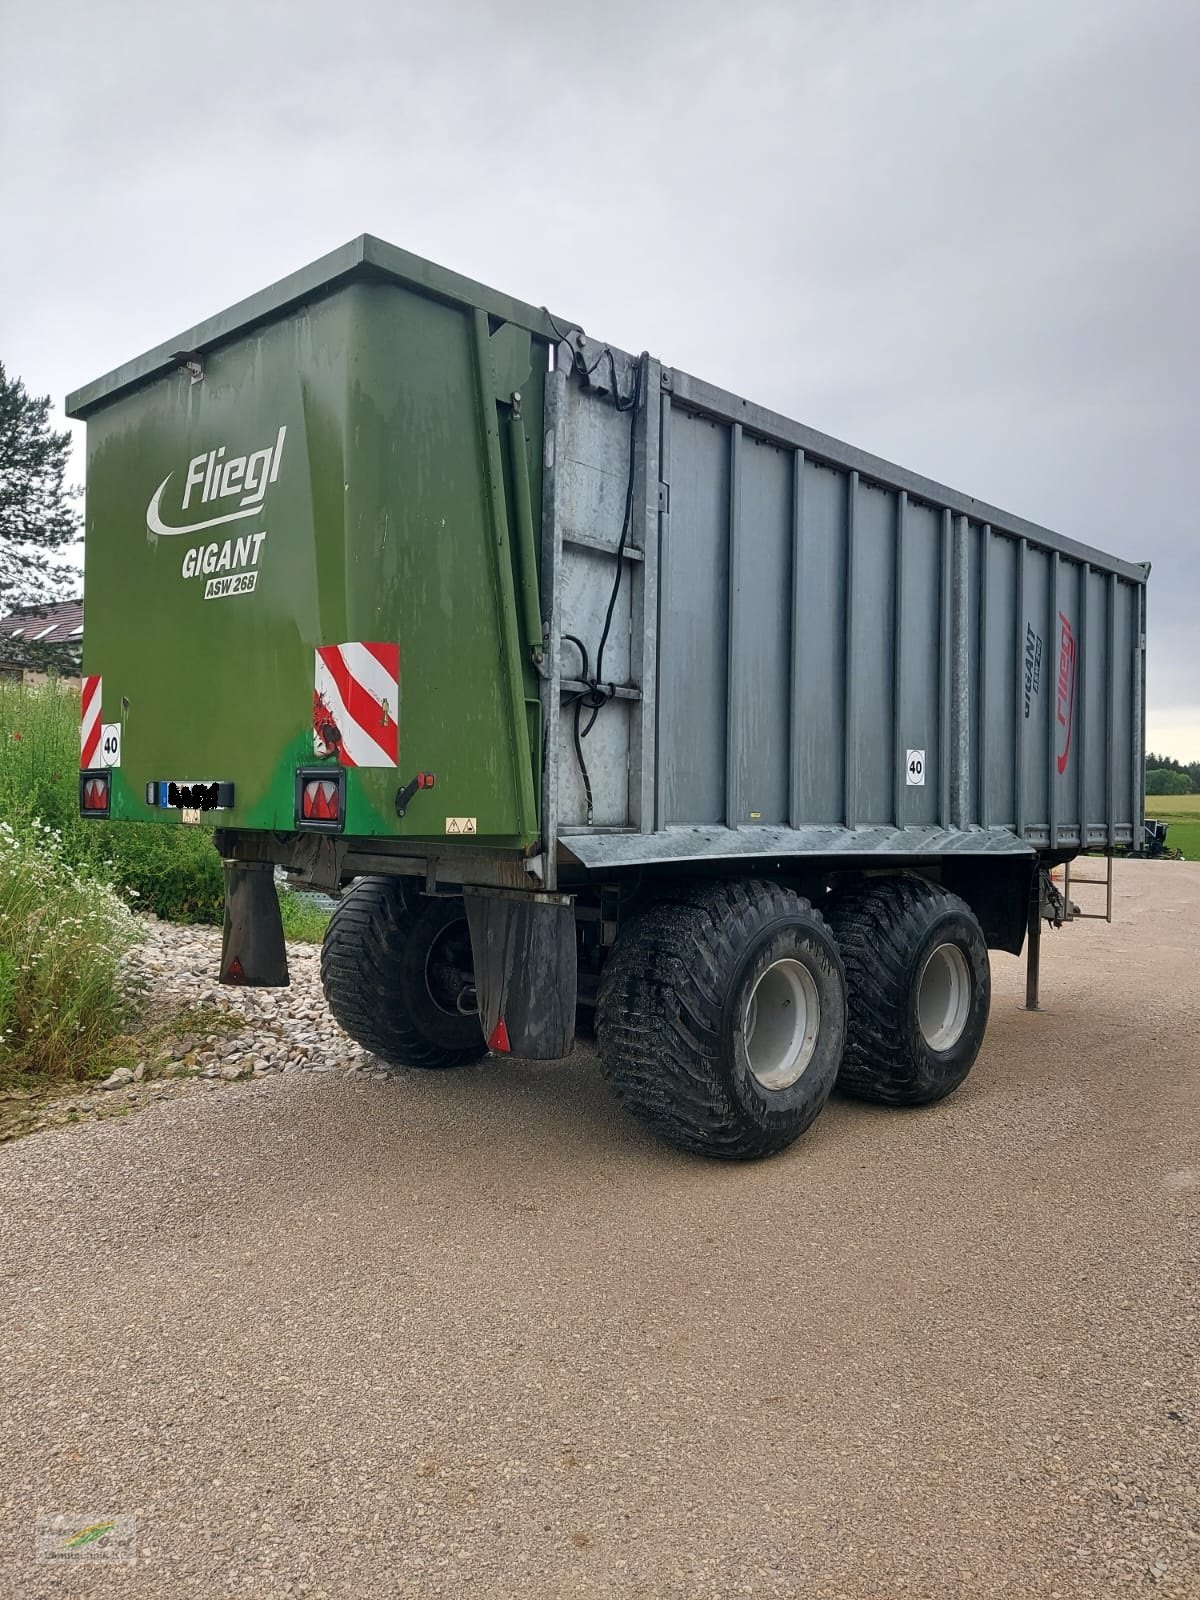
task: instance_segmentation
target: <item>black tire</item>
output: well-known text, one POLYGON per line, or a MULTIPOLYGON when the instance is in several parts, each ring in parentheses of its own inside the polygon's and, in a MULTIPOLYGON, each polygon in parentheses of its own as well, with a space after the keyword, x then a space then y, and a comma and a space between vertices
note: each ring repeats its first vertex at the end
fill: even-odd
MULTIPOLYGON (((859 1098, 893 1106, 921 1105, 944 1098, 963 1082, 977 1057, 987 1025, 990 1002, 990 964, 985 938, 975 915, 962 899, 919 877, 898 875, 875 880, 837 897, 827 912, 845 964, 848 998, 847 1047, 837 1087, 859 1098), (934 1018, 941 1014, 935 972, 931 969, 923 994, 922 979, 933 955, 946 945, 959 952, 959 958, 939 958, 943 968, 962 959, 961 979, 951 979, 961 997, 961 1032, 943 1049, 936 1048, 922 1026, 921 1010, 932 992, 934 1018)), ((948 1040, 957 1024, 951 1009, 946 1011, 948 1040)), ((925 1029, 936 1039, 928 1014, 925 1029)))
POLYGON ((371 875, 358 880, 340 900, 324 937, 320 973, 326 1000, 335 1019, 355 1041, 388 1064, 425 1069, 452 1068, 480 1060, 488 1053, 478 1016, 458 1011, 454 992, 471 979, 470 946, 465 909, 460 898, 424 897, 398 879, 371 875))
POLYGON ((750 1159, 771 1155, 789 1146, 816 1118, 833 1087, 842 1053, 845 1030, 845 989, 841 958, 823 918, 800 896, 768 881, 712 882, 675 902, 654 905, 622 929, 602 976, 596 1017, 601 1064, 624 1108, 659 1137, 688 1151, 724 1159, 750 1159), (747 1051, 749 1009, 763 974, 782 960, 797 963, 807 974, 819 1004, 812 1011, 815 1036, 808 1062, 794 1083, 767 1088, 754 1073, 747 1051))

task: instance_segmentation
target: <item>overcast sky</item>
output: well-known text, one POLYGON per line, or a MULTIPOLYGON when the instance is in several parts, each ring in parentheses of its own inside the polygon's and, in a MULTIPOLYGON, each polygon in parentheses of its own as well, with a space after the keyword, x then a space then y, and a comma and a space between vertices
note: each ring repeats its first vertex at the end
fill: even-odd
POLYGON ((364 230, 582 322, 592 333, 663 359, 957 487, 1132 560, 1151 560, 1149 741, 1185 759, 1200 758, 1200 558, 1197 476, 1200 244, 1200 5, 1191 0, 608 0, 288 3, 0 0, 0 358, 35 390, 64 394, 364 230))

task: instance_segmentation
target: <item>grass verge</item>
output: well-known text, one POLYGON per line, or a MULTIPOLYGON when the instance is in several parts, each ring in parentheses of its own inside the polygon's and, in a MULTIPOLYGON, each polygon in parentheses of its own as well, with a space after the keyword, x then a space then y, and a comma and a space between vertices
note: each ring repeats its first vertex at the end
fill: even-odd
POLYGON ((320 944, 330 921, 330 914, 308 899, 286 888, 279 891, 284 933, 287 940, 320 944))
POLYGON ((115 1040, 128 1029, 140 1009, 141 993, 122 968, 122 958, 140 939, 140 929, 128 908, 108 885, 87 869, 71 862, 58 832, 35 818, 25 829, 0 821, 0 1084, 15 1075, 55 1081, 98 1074, 115 1040))
POLYGON ((113 1039, 94 1073, 82 1079, 49 1080, 43 1075, 19 1071, 0 1077, 0 1144, 47 1128, 67 1126, 88 1118, 106 1119, 130 1114, 143 1104, 146 1086, 164 1080, 184 1080, 198 1076, 201 1070, 195 1056, 215 1036, 229 1038, 248 1025, 247 1019, 214 1006, 197 1006, 166 1016, 113 1039), (128 1093, 100 1093, 98 1079, 120 1066, 141 1070, 140 1082, 131 1085, 128 1093))
MULTIPOLYGON (((133 909, 174 921, 221 924, 224 905, 223 871, 208 830, 152 823, 84 821, 78 814, 79 694, 53 683, 36 687, 0 680, 0 979, 0 1093, 27 1095, 105 1076, 116 1067, 151 1063, 158 1045, 158 1020, 147 1017, 135 984, 123 975, 122 957, 140 936, 133 909)), ((285 935, 292 940, 320 942, 329 919, 312 901, 285 889, 280 896, 285 935)), ((208 1032, 222 1032, 220 1011, 207 1019, 208 1032)), ((165 1024, 185 1032, 191 1026, 186 1014, 165 1024)))
POLYGON ((220 923, 223 915, 223 872, 208 829, 184 828, 158 822, 110 824, 83 820, 78 813, 79 695, 52 683, 31 687, 0 679, 0 814, 18 831, 27 831, 35 818, 48 825, 57 833, 61 859, 92 877, 108 882, 135 907, 174 921, 220 923))

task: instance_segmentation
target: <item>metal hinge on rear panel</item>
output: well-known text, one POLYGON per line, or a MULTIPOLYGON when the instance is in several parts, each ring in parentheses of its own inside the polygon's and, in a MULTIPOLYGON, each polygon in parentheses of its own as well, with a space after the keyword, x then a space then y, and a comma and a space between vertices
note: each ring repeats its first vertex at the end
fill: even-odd
POLYGON ((669 513, 669 494, 670 488, 669 484, 659 481, 657 488, 657 507, 660 513, 669 513))

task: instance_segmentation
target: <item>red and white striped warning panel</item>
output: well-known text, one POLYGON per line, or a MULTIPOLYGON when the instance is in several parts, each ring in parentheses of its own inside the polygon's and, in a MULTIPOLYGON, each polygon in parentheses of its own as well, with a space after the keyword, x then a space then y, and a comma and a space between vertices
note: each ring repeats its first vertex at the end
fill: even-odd
POLYGON ((102 677, 97 675, 83 677, 81 696, 81 752, 80 765, 83 770, 97 765, 101 736, 102 677))
POLYGON ((315 654, 313 733, 315 755, 325 758, 335 754, 342 766, 396 768, 398 759, 399 645, 375 642, 351 642, 339 645, 318 647, 315 654))

